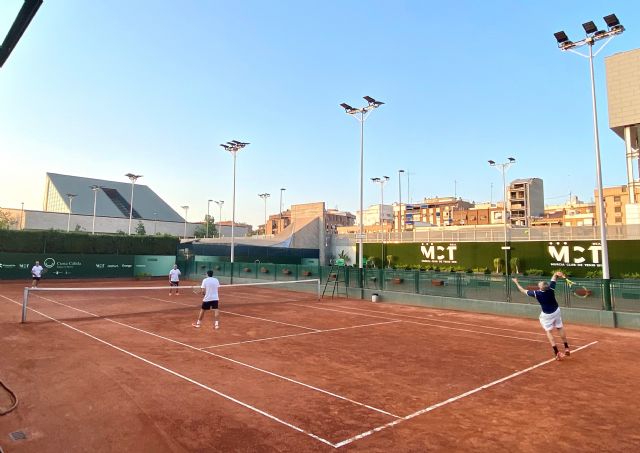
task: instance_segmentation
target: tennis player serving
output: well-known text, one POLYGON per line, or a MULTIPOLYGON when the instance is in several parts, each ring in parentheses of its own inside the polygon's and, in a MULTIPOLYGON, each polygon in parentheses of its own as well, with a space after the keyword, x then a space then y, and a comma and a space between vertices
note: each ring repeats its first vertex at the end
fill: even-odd
POLYGON ((560 309, 555 297, 555 290, 556 282, 558 277, 566 278, 565 274, 561 272, 555 272, 549 282, 541 281, 538 284, 538 290, 527 290, 520 285, 517 278, 511 278, 516 285, 519 291, 527 296, 536 298, 541 307, 541 312, 539 318, 541 324, 544 329, 555 354, 556 360, 561 360, 566 356, 570 356, 570 351, 561 316, 560 309), (564 353, 558 350, 553 334, 554 327, 556 328, 564 343, 564 353))

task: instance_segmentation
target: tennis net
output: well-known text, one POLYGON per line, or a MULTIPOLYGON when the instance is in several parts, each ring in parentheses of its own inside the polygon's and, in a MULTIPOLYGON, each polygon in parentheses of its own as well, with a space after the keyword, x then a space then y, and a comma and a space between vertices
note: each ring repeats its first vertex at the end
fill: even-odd
MULTIPOLYGON (((22 310, 22 323, 28 320, 53 320, 86 319, 172 311, 192 311, 199 308, 203 298, 200 285, 175 287, 163 286, 83 287, 48 287, 24 288, 22 310)), ((269 304, 301 303, 318 301, 320 297, 320 281, 316 279, 282 282, 268 282, 221 285, 219 289, 220 308, 269 304)))

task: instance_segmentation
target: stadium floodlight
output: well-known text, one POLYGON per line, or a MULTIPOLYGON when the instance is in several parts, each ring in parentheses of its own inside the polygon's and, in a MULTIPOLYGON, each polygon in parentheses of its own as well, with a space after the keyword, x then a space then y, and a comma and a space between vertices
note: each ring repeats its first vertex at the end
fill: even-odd
MULTIPOLYGON (((218 200, 214 202, 218 205, 219 209, 219 218, 218 223, 221 228, 221 226, 220 222, 222 221, 222 206, 224 205, 224 201, 222 200, 218 200)), ((218 233, 218 238, 222 237, 221 236, 221 230, 219 230, 218 233)))
MULTIPOLYGON (((503 248, 504 252, 505 268, 505 276, 509 276, 509 269, 508 250, 511 248, 508 244, 507 213, 506 204, 507 206, 508 190, 506 179, 506 172, 516 161, 514 157, 509 157, 504 163, 497 163, 493 160, 489 160, 489 165, 498 169, 502 173, 503 187, 503 213, 504 235, 504 244, 503 248)), ((506 300, 510 302, 510 296, 509 285, 506 285, 506 300)))
MULTIPOLYGON (((383 214, 384 204, 384 185, 391 179, 387 176, 383 176, 382 178, 376 177, 371 178, 372 182, 380 184, 381 194, 381 202, 379 212, 379 220, 381 231, 381 257, 382 261, 381 263, 381 267, 384 267, 385 254, 384 251, 385 235, 383 214)), ((362 222, 362 214, 361 216, 361 224, 362 222)))
POLYGON ((68 196, 69 206, 68 219, 67 232, 71 231, 70 230, 70 225, 72 210, 72 202, 73 200, 77 195, 78 194, 66 193, 67 198, 68 196))
POLYGON ((266 240, 266 236, 267 216, 267 200, 270 196, 270 194, 268 193, 262 193, 257 195, 264 200, 264 232, 263 236, 266 240))
POLYGON ((286 188, 281 188, 280 191, 280 198, 279 211, 280 225, 278 231, 279 232, 280 232, 280 228, 284 229, 284 226, 282 221, 282 217, 283 205, 282 206, 283 200, 283 192, 287 190, 286 188))
POLYGON ((43 0, 25 0, 15 19, 9 31, 4 39, 0 48, 0 67, 2 67, 19 41, 43 2, 43 0))
POLYGON ((399 193, 398 191, 399 197, 398 201, 399 213, 399 218, 398 229, 400 233, 401 234, 403 230, 402 217, 402 200, 401 179, 401 175, 406 172, 405 171, 404 169, 399 169, 398 172, 398 185, 399 193))
POLYGON ((125 176, 129 178, 131 182, 131 188, 130 209, 129 222, 128 231, 128 235, 131 235, 132 220, 133 210, 134 187, 137 180, 138 179, 142 177, 142 175, 138 175, 130 173, 125 174, 125 176))
POLYGON ((96 213, 97 199, 97 195, 98 191, 102 189, 102 187, 98 185, 91 185, 90 187, 94 193, 93 215, 92 224, 92 234, 95 234, 95 229, 96 213))
POLYGON ((242 142, 237 140, 233 140, 219 146, 222 147, 233 155, 233 180, 232 203, 232 213, 231 236, 231 245, 230 262, 234 264, 235 250, 235 209, 236 205, 235 201, 236 195, 236 154, 250 143, 246 142, 242 142))
MULTIPOLYGON (((359 250, 359 254, 358 263, 360 271, 362 274, 363 262, 363 246, 364 232, 363 223, 364 209, 363 205, 364 179, 364 124, 371 111, 372 111, 385 103, 377 101, 369 96, 365 96, 364 99, 368 102, 367 106, 360 108, 355 108, 345 103, 340 104, 347 114, 353 116, 359 121, 361 126, 360 149, 360 222, 358 238, 359 250)), ((363 277, 361 273, 360 279, 361 283, 363 282, 363 277)))
POLYGON ((589 65, 591 88, 594 142, 596 166, 598 223, 600 228, 600 239, 602 255, 602 265, 603 295, 605 310, 612 310, 611 301, 611 286, 607 238, 605 209, 603 191, 599 135, 593 58, 603 50, 613 37, 624 32, 625 28, 620 23, 615 14, 611 14, 603 18, 609 31, 599 31, 592 21, 583 24, 587 37, 568 46, 558 45, 562 51, 567 50, 589 60, 589 65), (587 54, 580 53, 574 49, 587 45, 589 50, 587 54), (606 40, 594 54, 593 47, 599 40, 606 40))
POLYGON ((184 230, 183 239, 185 239, 186 241, 187 235, 187 219, 189 206, 188 205, 181 206, 181 208, 185 210, 184 225, 184 230))

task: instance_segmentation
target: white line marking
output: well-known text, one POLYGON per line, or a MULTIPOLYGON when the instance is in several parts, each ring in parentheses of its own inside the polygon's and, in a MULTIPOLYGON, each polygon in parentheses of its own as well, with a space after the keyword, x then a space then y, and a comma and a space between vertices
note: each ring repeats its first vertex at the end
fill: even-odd
MULTIPOLYGON (((398 320, 407 323, 416 324, 434 327, 443 329, 474 333, 483 335, 492 336, 515 339, 525 341, 546 343, 546 340, 542 340, 519 337, 492 333, 454 327, 438 325, 439 324, 425 323, 421 323, 416 321, 398 320)), ((393 316, 378 316, 358 313, 328 308, 308 306, 304 308, 333 311, 352 315, 370 317, 384 319, 393 319, 393 316)), ((297 306, 304 307, 303 305, 291 304, 297 306)))
MULTIPOLYGON (((459 400, 504 382, 555 361, 555 358, 538 363, 530 367, 476 388, 453 397, 408 415, 399 419, 377 427, 342 441, 335 444, 335 447, 338 448, 375 433, 396 425, 402 422, 418 416, 459 400)), ((598 340, 577 348, 572 351, 574 353, 588 347, 598 343, 598 340)))
MULTIPOLYGON (((58 320, 32 308, 27 308, 40 315, 79 333, 126 354, 143 362, 158 368, 168 373, 206 390, 244 407, 252 411, 260 414, 323 443, 336 448, 335 444, 321 437, 283 420, 264 411, 197 381, 136 354, 112 344, 64 322, 58 320)), ((21 303, 12 300, 1 294, 0 296, 18 305, 22 305, 21 303)))
POLYGON ((351 403, 396 418, 400 418, 400 416, 383 410, 351 399, 317 387, 287 377, 228 357, 205 350, 196 347, 140 328, 109 318, 100 316, 85 310, 79 309, 54 300, 38 295, 36 296, 50 302, 105 320, 139 332, 177 344, 187 348, 213 356, 272 376, 304 387, 351 403))
POLYGON ((393 323, 401 322, 403 321, 397 320, 360 325, 351 326, 331 329, 320 330, 313 332, 306 332, 294 334, 277 336, 243 341, 214 345, 206 347, 200 348, 201 350, 217 348, 228 346, 244 344, 277 339, 286 338, 330 332, 366 327, 375 326, 393 323))

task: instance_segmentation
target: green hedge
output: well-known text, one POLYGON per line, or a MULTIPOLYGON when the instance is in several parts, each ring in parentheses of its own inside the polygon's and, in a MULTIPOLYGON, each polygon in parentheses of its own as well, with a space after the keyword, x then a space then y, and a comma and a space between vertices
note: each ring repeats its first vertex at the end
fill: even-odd
POLYGON ((51 230, 41 231, 28 231, 0 230, 0 252, 25 253, 69 253, 92 254, 143 255, 175 255, 179 244, 179 238, 172 236, 105 235, 98 234, 94 235, 78 232, 63 232, 51 230))

